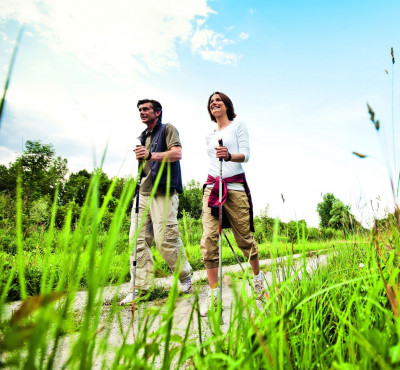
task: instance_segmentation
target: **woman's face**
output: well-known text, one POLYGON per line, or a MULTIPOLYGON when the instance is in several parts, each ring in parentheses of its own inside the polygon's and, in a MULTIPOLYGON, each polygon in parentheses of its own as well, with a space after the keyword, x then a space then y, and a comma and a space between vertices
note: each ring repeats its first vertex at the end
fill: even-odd
POLYGON ((216 118, 227 116, 227 109, 219 94, 215 94, 211 97, 209 106, 210 108, 211 114, 216 118))

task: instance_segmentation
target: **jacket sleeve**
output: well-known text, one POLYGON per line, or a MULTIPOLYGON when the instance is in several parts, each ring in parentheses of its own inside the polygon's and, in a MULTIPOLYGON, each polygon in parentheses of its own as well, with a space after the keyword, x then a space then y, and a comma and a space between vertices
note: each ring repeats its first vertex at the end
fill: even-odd
POLYGON ((246 125, 242 122, 238 122, 237 129, 236 133, 238 142, 239 149, 239 153, 243 153, 245 157, 244 162, 248 162, 248 161, 250 157, 250 153, 249 138, 248 131, 246 125))

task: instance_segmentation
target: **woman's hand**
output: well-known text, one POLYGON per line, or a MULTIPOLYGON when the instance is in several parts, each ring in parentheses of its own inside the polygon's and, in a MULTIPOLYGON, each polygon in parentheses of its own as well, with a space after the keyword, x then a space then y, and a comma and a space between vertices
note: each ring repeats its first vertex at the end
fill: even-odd
POLYGON ((223 146, 220 146, 215 148, 216 150, 216 158, 221 159, 227 160, 229 157, 229 152, 227 148, 223 146))

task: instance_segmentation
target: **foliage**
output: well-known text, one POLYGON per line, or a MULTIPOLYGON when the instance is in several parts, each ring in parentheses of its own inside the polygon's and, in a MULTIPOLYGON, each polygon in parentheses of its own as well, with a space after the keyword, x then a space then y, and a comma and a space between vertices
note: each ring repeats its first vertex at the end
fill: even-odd
POLYGON ((331 218, 331 212, 333 205, 333 204, 336 200, 335 196, 331 193, 327 193, 323 195, 323 201, 317 204, 317 211, 319 215, 320 219, 320 227, 325 228, 329 227, 329 223, 331 218))
POLYGON ((271 241, 272 239, 273 232, 275 221, 275 219, 269 217, 269 203, 263 210, 262 210, 258 216, 254 217, 254 224, 255 230, 254 237, 257 243, 261 243, 265 241, 271 241))
POLYGON ((308 234, 307 239, 309 241, 316 241, 320 240, 320 233, 319 229, 318 229, 314 227, 309 227, 307 230, 308 234))
POLYGON ((62 194, 62 203, 67 204, 73 200, 78 206, 82 207, 86 198, 86 195, 88 191, 91 180, 91 174, 86 170, 82 170, 75 173, 71 173, 64 187, 62 194))
POLYGON ((356 220, 355 216, 350 213, 350 205, 345 205, 342 200, 337 199, 332 193, 324 194, 322 202, 318 203, 317 207, 317 211, 319 215, 320 219, 320 228, 332 228, 336 230, 341 230, 347 233, 353 233, 356 231, 365 231, 361 224, 356 220))
POLYGON ((190 214, 183 210, 182 214, 182 218, 178 220, 179 232, 185 246, 195 245, 199 245, 202 237, 203 231, 202 220, 198 218, 191 217, 190 214))
POLYGON ((10 195, 10 194, 15 196, 15 189, 17 174, 17 167, 15 166, 11 166, 10 164, 10 168, 8 168, 4 165, 0 165, 0 191, 1 193, 6 195, 10 195))
POLYGON ((198 219, 201 217, 202 211, 202 205, 203 189, 199 182, 194 180, 192 180, 185 185, 184 185, 182 194, 179 194, 179 199, 178 218, 182 217, 185 211, 191 218, 198 219))
POLYGON ((336 200, 333 204, 331 212, 331 216, 330 223, 331 227, 338 230, 342 230, 347 233, 351 233, 357 230, 361 232, 365 230, 361 225, 350 212, 350 205, 345 205, 341 200, 336 200))
POLYGON ((32 198, 34 200, 39 198, 40 196, 48 194, 53 198, 57 185, 64 182, 67 171, 67 160, 60 157, 55 157, 55 151, 52 144, 42 144, 39 140, 35 141, 27 140, 25 144, 26 148, 22 155, 18 157, 12 166, 11 173, 17 174, 21 170, 23 186, 26 193, 27 202, 32 198), (12 171, 15 167, 16 171, 12 171))
POLYGON ((287 224, 287 233, 288 239, 292 244, 296 242, 298 242, 303 239, 306 239, 308 234, 307 231, 307 226, 305 220, 300 220, 299 222, 291 221, 287 224))
POLYGON ((322 241, 323 240, 341 239, 345 236, 343 236, 343 231, 334 229, 329 227, 325 228, 320 228, 320 233, 322 241))
POLYGON ((13 198, 8 194, 1 194, 0 192, 0 227, 6 227, 6 224, 10 221, 15 221, 15 199, 13 198))
MULTIPOLYGON (((112 196, 100 198, 101 172, 96 172, 91 179, 90 190, 82 207, 71 201, 80 211, 72 228, 73 205, 66 210, 62 230, 52 227, 57 209, 53 208, 48 226, 34 230, 22 238, 22 247, 18 247, 21 224, 15 228, 17 244, 15 256, 4 249, 0 254, 1 282, 0 319, 3 324, 0 330, 0 347, 5 354, 2 365, 30 368, 55 368, 56 353, 62 350, 64 338, 71 343, 69 354, 56 366, 91 368, 100 361, 102 367, 125 368, 153 366, 156 362, 166 369, 172 366, 181 367, 189 363, 198 368, 235 366, 258 368, 288 368, 342 367, 346 364, 368 368, 397 366, 400 362, 396 352, 399 345, 396 332, 396 297, 388 287, 396 283, 395 266, 399 265, 394 251, 400 250, 398 234, 389 241, 380 239, 376 231, 369 242, 354 236, 345 243, 308 243, 302 233, 306 228, 305 222, 280 224, 287 237, 298 234, 296 244, 286 244, 276 235, 272 236, 273 243, 259 244, 260 258, 272 258, 271 273, 270 299, 255 302, 254 296, 240 291, 242 283, 232 276, 231 281, 233 300, 228 322, 222 331, 217 315, 211 312, 207 329, 200 325, 193 335, 193 321, 198 312, 198 292, 194 296, 193 305, 189 305, 187 320, 187 335, 174 334, 172 322, 177 303, 178 271, 174 277, 174 284, 162 306, 152 306, 149 311, 138 302, 141 318, 138 322, 137 336, 133 344, 127 344, 130 325, 121 325, 121 345, 111 351, 107 341, 111 330, 106 330, 101 340, 97 336, 101 323, 123 322, 116 304, 118 289, 106 313, 106 318, 102 318, 103 288, 109 284, 119 285, 128 278, 130 250, 127 246, 127 211, 135 186, 134 181, 127 182, 114 212, 107 207, 112 196), (23 287, 26 292, 36 295, 25 300, 21 309, 8 320, 3 316, 5 299, 19 297, 23 287), (312 272, 306 268, 306 252, 314 249, 325 249, 328 259, 312 272), (78 289, 87 288, 87 299, 77 331, 72 305, 78 289), (157 316, 161 323, 152 325, 157 316), (335 253, 329 258, 329 252, 333 247, 335 253), (294 260, 298 252, 301 259, 294 260), (381 268, 382 274, 375 273, 381 268)), ((190 263, 196 268, 203 268, 198 247, 191 238, 201 227, 200 221, 183 212, 180 225, 190 263)), ((162 265, 164 261, 154 248, 153 254, 158 277, 172 273, 162 265)), ((225 242, 222 251, 223 264, 235 263, 234 256, 225 242)), ((327 227, 325 234, 346 236, 342 231, 327 227)), ((227 233, 240 259, 244 260, 230 233, 227 233)), ((36 205, 38 215, 44 208, 42 198, 36 205)), ((152 297, 165 296, 165 292, 154 291, 152 297)), ((110 190, 117 182, 114 178, 110 190)), ((266 226, 270 222, 265 216, 266 226)))
MULTIPOLYGON (((30 232, 25 237, 23 242, 25 279, 27 283, 27 289, 28 295, 39 294, 42 278, 45 274, 44 270, 50 265, 54 275, 54 285, 58 283, 66 256, 71 252, 65 250, 64 241, 66 232, 72 240, 82 233, 77 226, 79 219, 79 214, 74 226, 70 231, 65 230, 54 230, 51 236, 45 228, 31 227, 30 232), (52 237, 51 252, 48 264, 44 263, 48 240, 52 237)), ((114 252, 111 263, 111 267, 105 279, 105 284, 115 282, 116 276, 124 275, 121 281, 128 282, 130 278, 128 271, 128 262, 129 242, 128 238, 129 228, 129 217, 126 215, 122 217, 120 231, 115 235, 114 246, 114 252)), ((202 235, 201 220, 193 219, 186 215, 186 224, 183 218, 179 220, 179 228, 189 261, 194 271, 204 269, 199 243, 202 235)), ((285 255, 290 251, 294 253, 301 253, 324 249, 331 249, 333 244, 328 242, 305 243, 301 242, 293 246, 282 241, 272 250, 271 243, 258 244, 260 260, 285 255)), ((2 285, 9 277, 13 267, 17 262, 15 232, 0 229, 0 244, 2 248, 0 252, 0 262, 5 263, 2 276, 2 285)), ((107 214, 111 214, 107 209, 98 227, 97 238, 97 247, 95 259, 100 261, 107 247, 108 231, 112 223, 107 214)), ((169 276, 173 273, 154 245, 152 251, 155 276, 160 277, 169 276)), ((223 266, 236 264, 235 258, 228 244, 224 238, 223 243, 222 262, 223 266)), ((20 299, 20 291, 17 274, 15 274, 6 300, 15 300, 20 299)), ((87 259, 83 258, 78 261, 78 268, 85 273, 79 282, 79 289, 87 289, 87 280, 84 276, 88 273, 87 259)), ((241 251, 237 246, 232 232, 228 230, 227 235, 241 262, 247 262, 241 251)), ((88 244, 90 231, 88 230, 81 243, 88 244)), ((343 245, 343 241, 336 240, 335 245, 336 249, 343 245)))
POLYGON ((34 224, 33 225, 37 226, 39 225, 48 223, 49 219, 49 212, 51 204, 51 202, 48 196, 46 197, 42 197, 32 202, 30 209, 30 222, 34 224))
MULTIPOLYGON (((5 354, 2 365, 32 368, 42 367, 51 368, 56 367, 53 354, 63 350, 66 355, 57 366, 91 368, 100 361, 102 367, 127 368, 152 366, 157 363, 166 368, 181 367, 190 363, 197 368, 207 368, 211 366, 232 367, 233 362, 245 368, 314 368, 318 365, 328 368, 352 365, 367 368, 397 366, 400 362, 396 352, 398 337, 396 333, 397 317, 380 274, 375 273, 381 268, 383 277, 389 282, 397 262, 392 249, 383 247, 387 241, 374 237, 369 244, 357 239, 335 248, 335 254, 313 271, 307 271, 304 257, 295 263, 290 247, 279 242, 260 246, 260 255, 272 256, 270 299, 256 302, 253 295, 244 293, 241 282, 233 275, 230 281, 233 298, 229 319, 223 329, 216 314, 212 312, 193 333, 193 320, 198 314, 198 295, 194 293, 194 305, 188 305, 187 334, 174 334, 172 321, 177 304, 177 273, 172 287, 161 306, 153 306, 148 309, 139 302, 137 335, 132 345, 126 342, 131 325, 121 325, 121 346, 110 348, 107 341, 111 332, 107 328, 102 338, 97 337, 101 323, 122 322, 121 313, 113 301, 102 318, 102 291, 107 282, 121 283, 127 279, 127 252, 117 252, 117 245, 126 212, 120 207, 109 228, 99 233, 96 227, 99 205, 89 202, 91 211, 84 205, 75 231, 71 232, 67 224, 50 245, 50 234, 42 235, 42 253, 40 258, 33 246, 26 246, 31 252, 25 252, 25 280, 28 290, 38 295, 24 300, 24 306, 13 315, 11 320, 2 319, 0 346, 5 354), (77 331, 72 302, 81 286, 87 287, 87 299, 77 331), (376 243, 381 246, 382 257, 377 251, 376 243), (45 254, 49 244, 53 252, 45 254), (384 258, 387 262, 382 266, 379 261, 384 258), (94 351, 84 351, 91 345, 94 351), (156 317, 161 321, 154 325, 156 317)), ((15 288, 20 285, 19 268, 11 275, 14 264, 9 254, 0 253, 0 266, 13 278, 8 282, 2 275, 1 288, 9 294, 18 294, 15 288)), ((224 245, 223 261, 233 263, 233 253, 224 245)), ((311 245, 303 240, 292 253, 305 252, 311 245)), ((199 248, 188 245, 191 260, 199 248)), ((151 297, 166 296, 165 292, 154 291, 151 297)), ((126 208, 131 194, 125 194, 123 203, 126 208)), ((390 248, 400 248, 394 238, 390 248)), ((321 250, 325 245, 316 243, 321 250)), ((159 261, 154 249, 155 262, 159 261)))

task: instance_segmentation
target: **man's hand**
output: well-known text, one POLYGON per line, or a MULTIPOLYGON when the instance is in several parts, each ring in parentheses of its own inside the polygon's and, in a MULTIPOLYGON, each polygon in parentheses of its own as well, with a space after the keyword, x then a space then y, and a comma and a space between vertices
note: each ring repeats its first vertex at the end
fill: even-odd
POLYGON ((144 160, 149 157, 149 153, 148 150, 143 146, 139 145, 132 151, 134 151, 136 155, 136 159, 139 160, 144 160))

